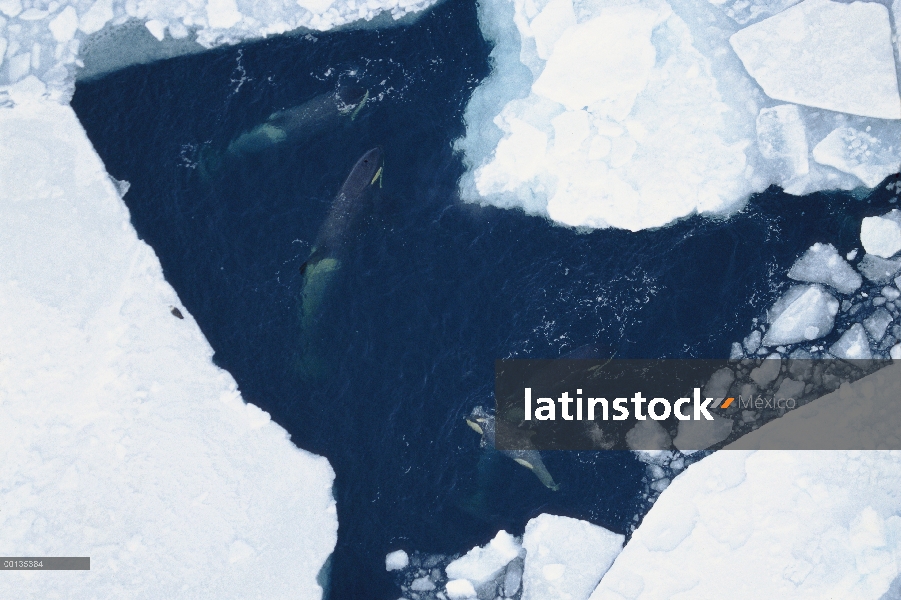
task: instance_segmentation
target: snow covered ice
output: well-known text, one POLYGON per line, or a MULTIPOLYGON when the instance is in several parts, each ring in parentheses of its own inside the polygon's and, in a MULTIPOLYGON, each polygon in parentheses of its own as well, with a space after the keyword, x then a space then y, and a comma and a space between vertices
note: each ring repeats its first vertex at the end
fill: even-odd
POLYGON ((409 558, 406 552, 399 550, 387 554, 385 559, 386 569, 388 571, 400 570, 406 568, 409 564, 409 558))
POLYGON ((7 573, 0 580, 0 598, 221 597, 322 597, 318 574, 336 543, 337 519, 331 488, 334 475, 327 461, 294 447, 285 431, 256 406, 243 402, 232 377, 212 364, 212 350, 184 307, 179 320, 169 310, 181 306, 153 251, 137 237, 124 204, 70 107, 40 97, 41 85, 32 80, 34 95, 13 89, 14 108, 0 108, 0 220, 5 224, 0 244, 0 430, 3 550, 6 556, 91 556, 91 570, 36 577, 34 573, 7 573))
POLYGON ((857 2, 845 4, 828 0, 807 0, 767 19, 739 31, 730 38, 730 42, 749 73, 761 86, 766 94, 773 99, 840 112, 884 119, 901 119, 901 110, 888 9, 884 6, 873 2, 857 2))
POLYGON ((450 563, 445 569, 448 578, 453 580, 460 579, 468 580, 477 590, 482 587, 494 581, 507 565, 521 554, 522 548, 513 536, 505 531, 500 531, 488 544, 483 547, 474 548, 464 556, 450 563))
POLYGON ((819 285, 799 285, 793 287, 780 298, 768 312, 768 319, 771 325, 764 337, 762 343, 767 346, 797 343, 806 340, 812 340, 827 335, 833 328, 834 320, 839 308, 839 302, 819 285))
POLYGON ((794 264, 788 273, 788 277, 797 281, 829 285, 842 294, 850 294, 857 290, 862 284, 862 278, 838 253, 834 246, 828 244, 816 243, 803 254, 794 264))
POLYGON ((561 0, 487 0, 479 5, 482 33, 494 43, 494 72, 476 89, 466 111, 466 135, 455 144, 468 168, 459 185, 464 200, 523 210, 572 227, 640 229, 659 227, 692 214, 728 214, 740 208, 750 195, 776 183, 792 194, 875 185, 901 165, 901 107, 888 9, 875 2, 838 3, 827 0, 748 2, 713 2, 646 0, 628 3, 561 0))
MULTIPOLYGON (((101 45, 108 54, 121 54, 138 62, 286 32, 303 28, 316 31, 324 31, 353 24, 364 24, 383 14, 391 21, 423 11, 437 0, 370 0, 362 2, 351 0, 170 0, 155 2, 136 2, 132 0, 76 0, 69 2, 33 2, 18 0, 0 0, 0 86, 17 82, 30 74, 37 76, 60 95, 70 94, 76 68, 84 66, 81 53, 86 46, 101 45), (104 38, 113 38, 113 45, 104 45, 104 38), (117 48, 115 36, 125 36, 117 48)), ((102 59, 120 68, 128 65, 114 55, 102 59)))
POLYGON ((861 241, 865 251, 870 254, 883 258, 890 258, 901 250, 901 211, 895 209, 884 215, 864 218, 861 224, 861 241))
POLYGON ((622 549, 624 537, 587 522, 567 517, 543 514, 527 522, 522 544, 526 551, 522 600, 564 600, 588 597, 622 549))

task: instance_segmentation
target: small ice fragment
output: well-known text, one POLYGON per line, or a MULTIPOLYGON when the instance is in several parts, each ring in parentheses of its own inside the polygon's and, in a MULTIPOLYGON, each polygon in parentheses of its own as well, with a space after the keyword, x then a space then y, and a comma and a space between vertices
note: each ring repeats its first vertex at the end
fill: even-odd
POLYGON ((76 9, 72 6, 66 6, 55 18, 51 20, 48 26, 55 40, 61 43, 67 42, 73 38, 78 28, 78 17, 76 9))
POLYGON ((843 334, 829 349, 830 354, 839 358, 849 360, 861 359, 866 360, 873 358, 870 348, 866 332, 861 324, 856 323, 843 334))
POLYGON ((863 321, 863 326, 875 342, 881 341, 888 327, 891 323, 893 318, 890 312, 884 308, 880 307, 875 310, 872 314, 863 321))
POLYGON ((873 136, 850 127, 841 127, 833 131, 814 147, 812 154, 817 163, 833 167, 843 172, 853 175, 859 179, 868 187, 873 188, 889 175, 897 172, 901 157, 895 149, 899 144, 890 145, 873 136))
POLYGON ((410 588, 412 591, 422 592, 434 590, 436 586, 429 578, 428 576, 424 576, 416 579, 411 583, 410 588))
POLYGON ((465 579, 456 579, 448 581, 445 588, 448 596, 451 600, 462 600, 473 599, 477 597, 477 595, 472 583, 465 579))
POLYGON ((450 563, 446 568, 446 573, 449 579, 465 579, 471 582, 475 587, 479 587, 495 579, 508 563, 520 555, 521 547, 512 535, 502 530, 484 547, 476 547, 460 558, 450 563))
POLYGON ((863 274, 865 278, 879 284, 885 284, 891 281, 894 276, 901 268, 901 259, 887 259, 875 256, 870 254, 866 254, 857 265, 857 269, 863 274))
POLYGON ((895 209, 881 216, 867 217, 862 220, 860 236, 863 247, 867 253, 884 258, 889 258, 901 250, 901 211, 895 209))
POLYGON ((385 559, 386 569, 388 571, 400 570, 406 568, 409 564, 409 558, 406 552, 402 550, 398 550, 387 554, 385 559))
POLYGON ((153 19, 155 20, 149 20, 145 22, 145 26, 150 33, 159 41, 163 41, 165 37, 166 26, 163 22, 153 19))
POLYGON ((760 387, 764 387, 776 379, 780 373, 781 367, 781 359, 780 355, 776 353, 772 353, 762 362, 760 366, 752 370, 749 377, 760 387))
POLYGON ((901 342, 892 347, 890 351, 890 357, 894 360, 901 360, 901 342))

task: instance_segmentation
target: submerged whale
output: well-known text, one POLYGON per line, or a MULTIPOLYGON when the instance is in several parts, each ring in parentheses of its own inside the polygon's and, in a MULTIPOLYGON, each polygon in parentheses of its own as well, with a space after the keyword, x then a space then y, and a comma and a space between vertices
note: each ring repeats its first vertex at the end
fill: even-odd
MULTIPOLYGON (((554 482, 553 478, 545 466, 539 452, 532 447, 529 432, 522 432, 517 441, 522 448, 533 448, 524 450, 500 450, 501 453, 523 466, 531 470, 542 483, 550 489, 555 491, 559 489, 559 485, 554 482)), ((511 439, 519 433, 511 425, 505 425, 503 420, 498 424, 494 416, 482 407, 476 406, 466 420, 467 424, 475 431, 482 436, 480 444, 483 448, 495 448, 496 427, 510 427, 510 431, 505 433, 506 439, 511 439)))
MULTIPOLYGON (((318 312, 349 248, 349 234, 363 211, 368 196, 367 191, 381 179, 383 164, 383 151, 379 146, 368 151, 357 161, 332 202, 325 220, 319 230, 310 255, 300 268, 303 279, 301 295, 301 327, 307 338, 313 332, 318 312)), ((312 356, 306 356, 306 362, 312 361, 312 356)))
POLYGON ((262 123, 243 133, 229 143, 224 151, 206 147, 201 152, 199 166, 201 174, 208 178, 221 170, 227 162, 260 153, 287 142, 298 141, 315 135, 332 127, 336 127, 343 121, 353 121, 365 105, 369 97, 369 91, 355 84, 345 84, 332 91, 314 97, 299 105, 274 112, 262 123))

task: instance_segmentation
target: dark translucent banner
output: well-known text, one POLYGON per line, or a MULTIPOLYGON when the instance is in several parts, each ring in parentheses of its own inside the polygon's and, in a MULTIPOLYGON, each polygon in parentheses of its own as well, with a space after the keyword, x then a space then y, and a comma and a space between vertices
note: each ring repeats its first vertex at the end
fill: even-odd
POLYGON ((90 557, 0 557, 0 570, 90 570, 90 557))
POLYGON ((901 366, 886 360, 795 359, 775 358, 723 360, 502 360, 496 361, 495 415, 484 415, 482 426, 492 429, 497 449, 507 451, 555 450, 617 450, 662 451, 676 449, 686 453, 715 448, 832 450, 901 449, 901 422, 894 419, 901 405, 901 366))

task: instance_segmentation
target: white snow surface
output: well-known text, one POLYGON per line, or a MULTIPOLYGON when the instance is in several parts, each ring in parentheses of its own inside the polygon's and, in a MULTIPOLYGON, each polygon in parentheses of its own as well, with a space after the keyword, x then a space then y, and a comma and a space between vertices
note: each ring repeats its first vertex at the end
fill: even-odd
POLYGON ((231 376, 211 363, 213 351, 163 275, 156 254, 136 236, 126 208, 70 107, 26 92, 25 87, 40 92, 42 86, 32 78, 12 91, 15 108, 0 108, 0 218, 5 228, 0 240, 0 476, 0 554, 7 556, 91 556, 91 570, 53 573, 8 572, 0 580, 1 598, 321 598, 317 576, 336 543, 337 517, 331 490, 334 474, 327 461, 294 447, 285 431, 256 406, 244 402, 231 376), (181 308, 183 321, 169 312, 172 306, 181 308))
MULTIPOLYGON (((899 572, 898 554, 901 549, 901 451, 763 451, 723 449, 705 458, 678 475, 661 495, 591 596, 591 600, 752 599, 762 598, 874 600, 896 596, 883 596, 899 572)), ((847 444, 849 427, 859 432, 861 447, 891 447, 901 422, 894 400, 901 365, 895 364, 796 410, 737 441, 756 448, 763 438, 767 447, 778 446, 778 440, 795 440, 800 432, 813 439, 840 432, 847 444), (847 406, 857 395, 871 395, 881 390, 883 402, 862 404, 878 410, 853 414, 855 421, 849 423, 847 406)))
POLYGON ((494 580, 508 563, 519 556, 522 550, 521 546, 512 535, 502 530, 485 546, 473 548, 465 555, 449 564, 445 570, 449 579, 464 579, 469 581, 476 589, 494 580))
POLYGON ((523 600, 586 600, 622 549, 624 536, 587 522, 567 517, 548 514, 542 514, 527 523, 523 539, 523 546, 526 550, 523 578, 523 600))
POLYGON ((492 74, 475 90, 465 113, 466 135, 456 143, 467 169, 459 185, 463 200, 525 210, 564 225, 583 228, 615 227, 634 231, 662 226, 692 214, 728 214, 742 207, 750 194, 776 183, 792 194, 875 185, 901 163, 901 110, 887 7, 874 3, 841 4, 825 0, 776 0, 731 2, 684 0, 485 0, 478 5, 482 33, 494 44, 492 74))
POLYGON ((771 98, 833 111, 884 119, 901 119, 901 110, 888 9, 883 5, 873 2, 840 3, 829 0, 806 0, 799 4, 736 33, 730 38, 730 42, 748 71, 771 98))
POLYGON ((343 26, 364 26, 377 16, 385 15, 394 20, 423 11, 438 0, 139 0, 70 0, 66 2, 26 1, 26 6, 19 0, 0 0, 0 86, 15 83, 31 74, 38 77, 64 100, 70 94, 75 70, 80 64, 79 52, 90 34, 103 35, 129 22, 144 22, 147 31, 159 41, 191 40, 206 48, 303 29, 324 31, 343 26))

